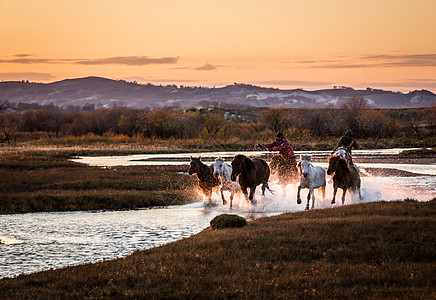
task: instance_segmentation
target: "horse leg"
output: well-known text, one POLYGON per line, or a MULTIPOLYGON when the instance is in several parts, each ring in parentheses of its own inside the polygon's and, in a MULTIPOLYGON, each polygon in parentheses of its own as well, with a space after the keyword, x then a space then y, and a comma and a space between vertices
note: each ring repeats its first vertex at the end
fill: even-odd
POLYGON ((227 202, 225 199, 223 191, 224 190, 222 186, 221 185, 220 190, 223 203, 224 206, 225 204, 226 206, 227 202))
POLYGON ((315 190, 313 190, 312 193, 312 209, 314 209, 315 199, 315 190))
POLYGON ((306 210, 309 210, 309 202, 312 195, 312 199, 314 197, 313 188, 309 188, 309 192, 307 198, 306 210))
POLYGON ((360 188, 358 188, 359 200, 362 201, 363 199, 362 195, 361 194, 360 188))
POLYGON ((232 208, 232 204, 234 196, 235 191, 233 189, 231 190, 230 201, 230 208, 232 208))
POLYGON ((253 204, 255 203, 254 198, 255 191, 256 187, 254 186, 255 187, 250 187, 250 190, 249 199, 253 204))
POLYGON ((325 201, 326 191, 326 185, 322 185, 324 186, 321 186, 321 190, 323 199, 323 201, 325 201))
POLYGON ((244 196, 248 203, 249 198, 248 200, 248 195, 247 188, 246 187, 242 188, 241 186, 241 191, 243 192, 244 196))
POLYGON ((342 199, 342 205, 343 205, 345 201, 345 197, 347 189, 348 188, 344 188, 343 190, 342 199))
POLYGON ((298 187, 297 196, 297 204, 301 204, 302 200, 301 202, 300 194, 301 186, 299 183, 298 187))
POLYGON ((335 198, 337 191, 338 187, 336 186, 334 186, 333 197, 331 204, 335 204, 335 198))

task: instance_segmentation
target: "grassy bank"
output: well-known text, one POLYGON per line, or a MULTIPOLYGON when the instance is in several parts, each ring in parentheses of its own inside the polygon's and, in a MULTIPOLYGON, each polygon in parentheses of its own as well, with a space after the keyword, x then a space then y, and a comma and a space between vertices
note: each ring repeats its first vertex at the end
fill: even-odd
POLYGON ((337 208, 287 214, 253 221, 243 228, 212 231, 208 229, 192 237, 156 248, 136 252, 125 258, 20 276, 16 278, 0 280, 0 293, 4 299, 47 298, 141 298, 145 299, 166 298, 214 299, 219 298, 266 299, 311 298, 315 299, 398 298, 431 299, 436 297, 435 256, 436 200, 426 203, 412 201, 398 202, 381 202, 346 206, 337 208))
POLYGON ((182 173, 187 171, 187 166, 144 166, 122 167, 107 169, 87 166, 69 161, 70 156, 68 152, 51 150, 53 151, 22 151, 3 153, 0 160, 0 213, 14 213, 60 211, 115 209, 129 209, 176 204, 183 204, 193 200, 195 196, 193 192, 196 186, 196 178, 182 173))
MULTIPOLYGON (((4 152, 44 150, 42 151, 53 150, 67 152, 71 155, 115 155, 145 153, 165 153, 188 152, 219 151, 239 151, 256 150, 255 145, 259 142, 272 142, 275 138, 275 134, 268 135, 260 140, 242 140, 237 138, 221 139, 216 138, 212 139, 196 138, 190 139, 155 139, 139 137, 129 137, 122 135, 112 135, 100 136, 92 134, 78 137, 73 136, 69 136, 57 138, 48 138, 44 135, 34 133, 13 140, 11 145, 5 144, 0 144, 0 153, 4 152)), ((409 148, 436 147, 436 136, 427 137, 424 139, 418 139, 412 136, 397 137, 357 139, 361 149, 404 148, 409 148)), ((330 150, 334 148, 339 139, 338 137, 322 137, 299 136, 295 137, 288 137, 294 149, 298 151, 319 150, 330 150)))

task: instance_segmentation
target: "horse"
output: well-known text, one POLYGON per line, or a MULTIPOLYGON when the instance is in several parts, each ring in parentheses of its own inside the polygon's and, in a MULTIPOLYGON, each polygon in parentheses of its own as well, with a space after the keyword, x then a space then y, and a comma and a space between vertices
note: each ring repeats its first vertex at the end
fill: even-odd
POLYGON ((344 204, 345 200, 346 191, 349 189, 354 192, 357 190, 359 195, 360 200, 362 200, 361 192, 360 191, 361 181, 358 168, 355 164, 349 165, 347 159, 336 153, 329 156, 329 165, 327 170, 327 174, 329 175, 333 174, 333 198, 331 204, 335 204, 335 198, 338 188, 341 188, 343 190, 342 197, 342 204, 344 204))
POLYGON ((214 177, 213 172, 213 166, 207 166, 201 162, 201 157, 195 158, 191 156, 190 159, 190 167, 188 171, 189 175, 196 174, 198 180, 198 184, 204 195, 208 197, 210 203, 211 202, 212 192, 212 188, 220 185, 220 180, 214 177))
POLYGON ((270 169, 268 165, 264 160, 259 158, 255 158, 251 159, 245 156, 240 154, 240 155, 235 156, 231 164, 232 166, 231 180, 236 181, 237 177, 241 189, 247 201, 249 200, 254 204, 254 198, 255 190, 258 185, 262 184, 262 195, 265 196, 265 189, 268 188, 272 192, 268 186, 268 182, 270 174, 270 169), (247 189, 250 188, 250 193, 247 199, 248 192, 247 189))
POLYGON ((239 187, 238 183, 232 181, 231 178, 232 169, 231 166, 224 162, 225 161, 221 158, 217 158, 215 161, 214 165, 214 170, 213 174, 215 178, 221 177, 221 184, 220 188, 221 196, 223 201, 223 205, 227 205, 227 201, 225 199, 223 191, 226 190, 231 192, 230 199, 230 208, 232 208, 232 204, 234 195, 239 189, 239 187))
POLYGON ((298 168, 297 170, 295 159, 293 158, 289 160, 285 160, 282 155, 278 154, 272 156, 270 164, 271 174, 273 175, 277 175, 279 182, 279 184, 282 188, 284 194, 286 195, 286 187, 289 183, 293 183, 297 182, 298 178, 298 168))
POLYGON ((309 210, 309 202, 312 195, 312 208, 313 210, 315 201, 314 190, 319 188, 322 192, 323 200, 325 200, 325 195, 326 181, 326 177, 324 168, 317 166, 313 166, 311 162, 311 156, 309 155, 307 156, 301 156, 301 160, 298 164, 298 167, 300 175, 300 182, 298 186, 297 199, 297 203, 301 205, 300 190, 303 188, 308 188, 309 192, 307 197, 307 201, 306 210, 309 210))

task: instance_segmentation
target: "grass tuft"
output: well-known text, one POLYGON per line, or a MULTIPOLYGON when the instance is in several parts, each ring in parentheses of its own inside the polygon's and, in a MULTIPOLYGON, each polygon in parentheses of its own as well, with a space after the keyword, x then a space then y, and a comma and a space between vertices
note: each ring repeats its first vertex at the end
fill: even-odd
POLYGON ((215 217, 211 220, 210 224, 212 229, 217 230, 217 229, 232 228, 241 228, 247 225, 247 221, 244 218, 237 215, 231 214, 222 214, 220 215, 215 217))

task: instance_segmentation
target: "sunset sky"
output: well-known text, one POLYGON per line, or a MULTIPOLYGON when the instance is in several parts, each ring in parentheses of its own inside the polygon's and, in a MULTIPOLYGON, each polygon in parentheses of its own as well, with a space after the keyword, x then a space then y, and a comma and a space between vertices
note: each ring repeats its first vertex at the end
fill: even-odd
POLYGON ((436 0, 430 0, 282 0, 221 0, 217 1, 199 0, 125 0, 121 1, 103 0, 74 0, 69 1, 51 0, 0 0, 0 80, 26 80, 40 82, 51 82, 69 78, 96 76, 146 83, 198 86, 224 86, 235 82, 282 88, 302 88, 313 90, 341 85, 357 88, 373 87, 406 92, 417 89, 426 89, 436 92, 436 0))

